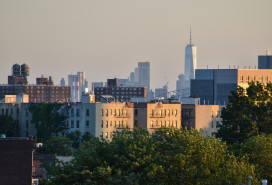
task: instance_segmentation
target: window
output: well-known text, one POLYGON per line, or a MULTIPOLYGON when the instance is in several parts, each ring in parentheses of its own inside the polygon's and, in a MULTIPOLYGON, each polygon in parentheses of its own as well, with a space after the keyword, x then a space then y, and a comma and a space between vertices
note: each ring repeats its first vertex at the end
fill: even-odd
POLYGON ((137 127, 138 125, 138 121, 136 119, 134 122, 134 126, 137 127))
POLYGON ((211 111, 211 117, 213 117, 213 111, 211 111))
POLYGON ((11 109, 10 113, 11 111, 11 115, 13 115, 13 109, 11 109))
POLYGON ((249 76, 247 76, 246 79, 247 82, 249 82, 249 76))
POLYGON ((123 121, 121 121, 122 128, 124 126, 123 123, 123 121))
POLYGON ((101 116, 103 116, 103 109, 101 109, 101 116))
POLYGON ((2 109, 2 114, 4 114, 4 109, 2 109))
POLYGON ((176 108, 175 112, 175 116, 177 116, 177 112, 178 113, 176 108))
POLYGON ((101 121, 101 128, 103 128, 103 121, 101 121))
POLYGON ((163 127, 162 122, 161 120, 160 125, 161 123, 161 127, 163 127))
POLYGON ((101 136, 103 139, 103 132, 101 132, 101 136))
POLYGON ((105 116, 108 116, 108 109, 106 109, 105 116))
POLYGON ((8 115, 8 111, 9 112, 7 108, 6 110, 6 115, 8 115))
POLYGON ((160 110, 160 116, 162 116, 162 110, 160 110))
POLYGON ((116 121, 114 121, 114 126, 116 129, 116 121))
POLYGON ((106 128, 108 128, 108 121, 106 121, 106 128))
POLYGON ((263 82, 263 76, 259 76, 259 82, 263 82))
POLYGON ((118 128, 120 128, 120 120, 118 123, 118 128))
POLYGON ((175 126, 177 129, 178 125, 177 121, 176 120, 175 126))
POLYGON ((240 82, 243 82, 243 76, 240 76, 240 82))
POLYGON ((74 128, 74 121, 72 119, 71 124, 71 128, 74 128))
POLYGON ((112 109, 110 109, 110 115, 112 115, 112 109))
POLYGON ((76 124, 76 128, 79 128, 80 122, 81 121, 77 121, 76 124))
POLYGON ((218 121, 216 121, 216 128, 219 128, 220 124, 220 122, 218 121))
POLYGON ((108 139, 108 132, 105 133, 105 138, 108 139))
POLYGON ((26 128, 28 128, 29 127, 28 120, 26 120, 26 128))
POLYGON ((89 116, 89 109, 86 109, 86 116, 89 116))
POLYGON ((138 110, 136 108, 134 111, 134 115, 138 115, 138 110))
POLYGON ((153 121, 151 121, 151 127, 153 127, 153 121))
POLYGON ((71 109, 71 117, 74 117, 74 109, 71 109))
POLYGON ((158 121, 156 121, 156 126, 158 126, 158 121))
POLYGON ((80 109, 77 109, 76 112, 76 116, 79 117, 80 117, 80 109))
POLYGON ((89 121, 87 119, 86 124, 86 128, 89 128, 89 121))
POLYGON ((29 110, 27 109, 26 109, 26 116, 27 118, 29 114, 29 110))
POLYGON ((170 127, 170 121, 167 121, 167 126, 170 127))

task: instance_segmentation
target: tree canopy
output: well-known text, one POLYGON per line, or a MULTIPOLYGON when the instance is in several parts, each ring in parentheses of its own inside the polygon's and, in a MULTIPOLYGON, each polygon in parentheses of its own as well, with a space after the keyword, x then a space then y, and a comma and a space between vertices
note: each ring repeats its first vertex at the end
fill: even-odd
POLYGON ((222 114, 221 116, 223 120, 217 133, 215 133, 215 136, 225 141, 229 144, 236 143, 236 142, 240 143, 252 136, 260 135, 261 133, 268 134, 272 133, 272 84, 270 83, 266 84, 250 82, 248 88, 238 87, 238 91, 232 91, 229 99, 229 103, 226 107, 222 109, 222 114))
POLYGON ((14 137, 19 136, 20 128, 18 122, 13 119, 12 116, 3 114, 1 114, 0 117, 0 134, 4 134, 8 137, 14 137))
POLYGON ((107 141, 102 138, 96 138, 84 143, 76 154, 74 159, 71 163, 64 165, 57 165, 53 179, 43 181, 42 184, 52 185, 73 184, 170 184, 186 184, 190 185, 201 184, 206 185, 215 184, 230 185, 243 183, 247 182, 247 178, 250 174, 253 178, 253 181, 257 181, 254 172, 254 166, 248 163, 246 157, 237 158, 228 152, 226 144, 214 138, 204 138, 201 133, 193 129, 190 130, 184 129, 168 128, 170 129, 162 129, 151 134, 142 129, 129 130, 125 130, 121 132, 116 132, 111 142, 107 141))
POLYGON ((53 154, 65 156, 70 155, 72 155, 72 141, 67 138, 68 137, 64 137, 58 136, 60 137, 54 137, 46 141, 45 141, 43 149, 46 154, 53 154))
POLYGON ((269 181, 267 182, 272 182, 272 170, 271 172, 272 166, 272 135, 266 135, 262 134, 257 136, 252 137, 245 141, 245 143, 241 144, 242 155, 247 155, 249 158, 249 162, 255 166, 257 175, 263 179, 267 179, 269 181))
POLYGON ((60 104, 42 103, 40 104, 31 104, 29 108, 32 114, 32 123, 34 123, 37 131, 37 134, 38 140, 42 141, 50 139, 52 135, 56 135, 66 129, 65 122, 64 124, 65 116, 62 116, 59 112, 59 110, 63 104, 60 104))

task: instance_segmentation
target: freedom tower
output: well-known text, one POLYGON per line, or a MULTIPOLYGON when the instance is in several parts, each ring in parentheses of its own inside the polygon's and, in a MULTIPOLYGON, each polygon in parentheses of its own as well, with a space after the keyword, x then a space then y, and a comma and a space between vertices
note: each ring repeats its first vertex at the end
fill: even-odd
POLYGON ((195 79, 195 69, 197 69, 197 61, 196 50, 196 46, 192 44, 191 35, 191 27, 190 29, 190 44, 187 45, 185 49, 185 80, 190 82, 191 79, 195 79))

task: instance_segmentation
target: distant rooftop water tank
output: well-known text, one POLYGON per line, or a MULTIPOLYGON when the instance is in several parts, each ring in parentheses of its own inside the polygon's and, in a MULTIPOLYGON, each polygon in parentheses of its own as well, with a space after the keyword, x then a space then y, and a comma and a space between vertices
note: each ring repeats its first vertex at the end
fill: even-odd
POLYGON ((22 64, 21 67, 21 75, 24 76, 29 76, 29 66, 26 64, 22 64))
POLYGON ((20 69, 20 65, 18 64, 14 64, 12 67, 12 76, 20 76, 21 74, 20 69))

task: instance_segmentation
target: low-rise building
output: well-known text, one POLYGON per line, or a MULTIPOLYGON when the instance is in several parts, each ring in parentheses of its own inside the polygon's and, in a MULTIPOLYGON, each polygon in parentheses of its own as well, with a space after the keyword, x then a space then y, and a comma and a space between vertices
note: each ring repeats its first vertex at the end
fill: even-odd
POLYGON ((182 125, 183 127, 192 128, 199 130, 203 129, 203 135, 206 136, 212 136, 214 132, 218 130, 220 124, 222 124, 221 113, 221 111, 224 106, 220 105, 205 105, 187 104, 183 104, 182 107, 182 125))
POLYGON ((181 103, 170 103, 157 102, 153 103, 144 103, 134 104, 134 125, 137 127, 141 127, 149 131, 149 132, 153 132, 157 129, 164 127, 173 127, 180 128, 181 126, 181 107, 182 107, 181 103))
POLYGON ((5 138, 5 136, 1 136, 0 141, 0 184, 5 185, 31 185, 32 183, 32 165, 33 153, 32 151, 33 147, 33 142, 31 139, 27 138, 17 138, 15 137, 5 138))

